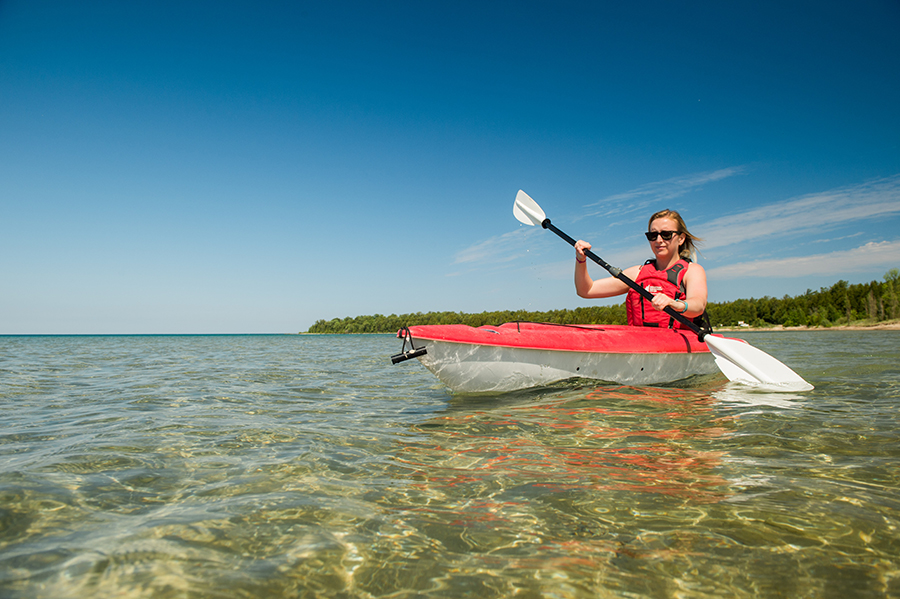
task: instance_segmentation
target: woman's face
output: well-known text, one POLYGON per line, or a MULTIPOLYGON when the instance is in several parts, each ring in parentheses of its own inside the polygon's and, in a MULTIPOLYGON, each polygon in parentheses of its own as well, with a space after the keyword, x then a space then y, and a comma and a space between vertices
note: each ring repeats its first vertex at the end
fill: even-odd
MULTIPOLYGON (((660 257, 670 257, 678 254, 678 249, 685 239, 684 234, 680 233, 673 236, 670 240, 666 241, 662 235, 657 236, 655 240, 649 242, 655 256, 660 257)), ((652 221, 649 228, 649 233, 671 231, 677 232, 679 229, 677 222, 669 218, 660 218, 652 221)))

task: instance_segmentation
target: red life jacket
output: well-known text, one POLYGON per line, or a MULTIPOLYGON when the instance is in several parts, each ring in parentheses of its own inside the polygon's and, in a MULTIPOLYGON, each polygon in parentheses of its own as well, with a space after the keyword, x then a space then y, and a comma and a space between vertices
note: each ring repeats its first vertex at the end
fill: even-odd
MULTIPOLYGON (((635 281, 652 294, 662 293, 674 299, 682 299, 686 297, 686 290, 683 283, 683 279, 689 266, 689 261, 680 258, 673 266, 666 270, 657 270, 654 260, 650 259, 643 265, 635 281)), ((642 326, 685 329, 686 327, 667 314, 654 308, 650 302, 639 295, 636 291, 629 289, 626 299, 626 311, 628 324, 634 326, 642 326)))

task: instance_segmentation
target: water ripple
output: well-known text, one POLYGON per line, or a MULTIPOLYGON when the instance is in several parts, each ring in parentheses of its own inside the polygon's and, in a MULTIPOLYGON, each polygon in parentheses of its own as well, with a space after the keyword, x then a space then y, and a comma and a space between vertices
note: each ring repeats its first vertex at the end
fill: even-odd
POLYGON ((452 396, 418 364, 389 365, 397 340, 387 336, 1 337, 0 346, 0 597, 441 597, 477 594, 484 597, 748 597, 891 596, 900 594, 898 415, 900 345, 897 333, 746 333, 747 340, 787 362, 817 387, 807 394, 768 394, 740 388, 713 376, 683 389, 611 386, 582 381, 497 396, 452 396))

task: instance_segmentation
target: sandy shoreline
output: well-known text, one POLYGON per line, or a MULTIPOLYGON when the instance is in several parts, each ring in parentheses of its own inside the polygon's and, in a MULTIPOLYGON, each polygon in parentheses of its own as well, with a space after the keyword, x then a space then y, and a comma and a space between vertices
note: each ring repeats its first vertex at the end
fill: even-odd
POLYGON ((787 327, 780 325, 769 327, 731 327, 715 328, 715 332, 725 331, 730 332, 753 331, 769 332, 776 331, 861 331, 884 330, 900 330, 900 322, 891 322, 887 323, 878 323, 870 325, 844 325, 828 327, 823 327, 793 326, 787 327))

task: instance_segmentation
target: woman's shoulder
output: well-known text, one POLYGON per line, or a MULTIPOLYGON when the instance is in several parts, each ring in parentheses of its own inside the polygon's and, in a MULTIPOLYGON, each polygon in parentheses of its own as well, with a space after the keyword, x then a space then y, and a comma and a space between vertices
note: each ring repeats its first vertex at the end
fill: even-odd
POLYGON ((706 279, 706 275, 705 270, 700 264, 694 263, 689 263, 686 269, 685 275, 685 279, 697 280, 701 278, 704 280, 706 279))
POLYGON ((633 280, 636 280, 636 278, 646 264, 644 265, 638 265, 632 266, 622 270, 623 275, 624 274, 633 280))
POLYGON ((703 266, 698 263, 693 262, 689 260, 684 260, 687 264, 686 267, 688 271, 705 272, 703 266))

